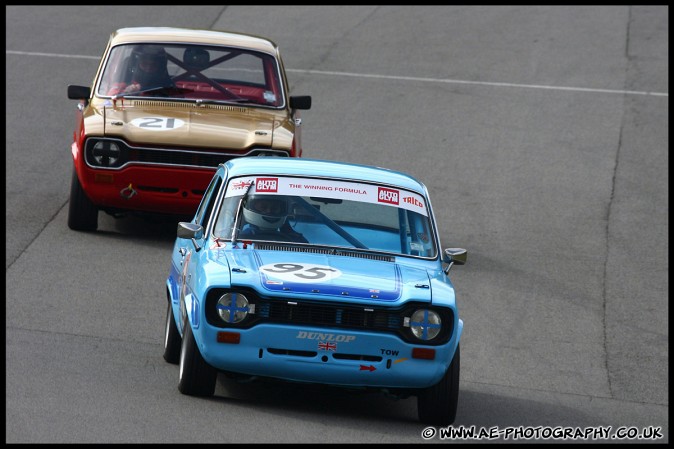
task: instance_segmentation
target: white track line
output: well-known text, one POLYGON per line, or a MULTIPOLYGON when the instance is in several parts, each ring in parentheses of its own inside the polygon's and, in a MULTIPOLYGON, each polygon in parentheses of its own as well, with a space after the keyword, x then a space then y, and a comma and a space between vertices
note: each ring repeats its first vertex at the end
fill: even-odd
MULTIPOLYGON (((453 84, 476 85, 498 87, 512 87, 517 88, 540 89, 564 91, 632 95, 653 96, 668 97, 668 93, 644 91, 638 91, 574 87, 539 85, 496 82, 488 82, 446 79, 414 77, 382 75, 343 72, 312 70, 286 69, 287 72, 311 75, 320 75, 365 78, 393 80, 453 84)), ((64 58, 85 59, 99 60, 101 57, 90 56, 14 51, 6 50, 6 54, 11 54, 33 56, 40 56, 64 58)))

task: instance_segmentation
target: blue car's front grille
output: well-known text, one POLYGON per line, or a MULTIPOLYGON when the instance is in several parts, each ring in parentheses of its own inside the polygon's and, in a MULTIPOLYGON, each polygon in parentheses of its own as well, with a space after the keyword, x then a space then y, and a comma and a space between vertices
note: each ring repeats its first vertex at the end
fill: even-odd
POLYGON ((303 324, 322 326, 332 326, 372 330, 389 331, 394 331, 402 327, 403 319, 397 310, 393 312, 380 310, 367 311, 362 308, 346 308, 342 305, 322 305, 303 303, 291 304, 279 301, 259 301, 256 305, 256 312, 260 318, 269 321, 286 323, 303 324))
POLYGON ((264 323, 268 323, 322 327, 336 329, 345 329, 391 333, 396 334, 404 340, 416 343, 421 343, 412 336, 409 327, 404 326, 405 317, 410 317, 414 311, 420 308, 431 308, 440 314, 443 323, 450 323, 443 326, 441 334, 432 341, 423 343, 434 345, 445 343, 452 335, 453 315, 451 309, 445 308, 431 307, 427 304, 409 303, 401 307, 369 307, 341 303, 317 302, 298 299, 263 298, 250 289, 236 289, 248 298, 249 304, 254 304, 255 312, 238 324, 226 324, 219 316, 216 309, 217 300, 229 290, 215 289, 208 293, 206 303, 206 318, 210 325, 225 328, 238 328, 245 329, 264 323))

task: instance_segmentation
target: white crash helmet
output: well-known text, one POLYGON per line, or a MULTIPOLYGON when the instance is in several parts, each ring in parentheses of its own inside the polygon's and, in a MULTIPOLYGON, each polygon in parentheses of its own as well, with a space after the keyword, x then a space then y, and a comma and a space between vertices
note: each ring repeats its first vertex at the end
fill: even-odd
POLYGON ((261 229, 270 230, 275 230, 281 227, 285 223, 288 212, 287 198, 283 197, 270 195, 253 195, 246 199, 243 209, 243 214, 244 218, 248 223, 256 226, 261 229))

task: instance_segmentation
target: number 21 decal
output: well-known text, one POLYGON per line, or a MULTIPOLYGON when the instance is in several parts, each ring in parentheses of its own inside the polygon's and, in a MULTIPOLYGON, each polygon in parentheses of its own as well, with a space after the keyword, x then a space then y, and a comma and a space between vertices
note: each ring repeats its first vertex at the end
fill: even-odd
POLYGON ((270 277, 283 280, 283 281, 308 283, 313 282, 324 282, 338 277, 342 274, 340 270, 328 266, 312 264, 282 263, 277 263, 273 264, 268 264, 260 267, 260 270, 270 277))
POLYGON ((179 128, 183 126, 185 122, 179 119, 174 118, 154 117, 143 117, 132 120, 130 123, 139 128, 152 131, 166 131, 179 128))

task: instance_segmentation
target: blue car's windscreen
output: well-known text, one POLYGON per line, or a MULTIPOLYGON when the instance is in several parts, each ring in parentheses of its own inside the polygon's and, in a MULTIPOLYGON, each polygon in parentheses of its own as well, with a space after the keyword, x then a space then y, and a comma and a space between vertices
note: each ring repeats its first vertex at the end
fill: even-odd
POLYGON ((223 239, 278 241, 337 247, 367 249, 403 255, 433 258, 437 256, 437 247, 426 201, 422 195, 402 189, 365 183, 340 181, 325 179, 278 177, 243 177, 230 179, 213 231, 215 237, 223 239))

